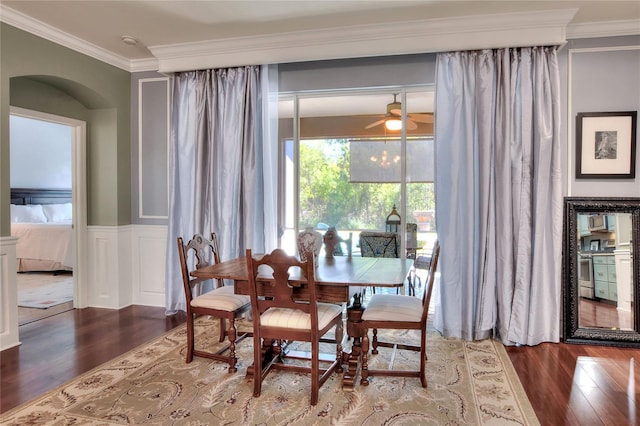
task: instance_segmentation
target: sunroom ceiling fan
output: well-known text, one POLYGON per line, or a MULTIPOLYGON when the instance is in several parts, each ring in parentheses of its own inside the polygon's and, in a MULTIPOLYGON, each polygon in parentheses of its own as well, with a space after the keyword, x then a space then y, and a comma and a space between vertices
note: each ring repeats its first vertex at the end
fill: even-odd
MULTIPOLYGON (((365 129, 369 129, 384 123, 388 130, 400 130, 402 126, 401 121, 401 113, 402 107, 401 102, 397 102, 397 94, 394 94, 394 101, 388 104, 387 105, 387 113, 383 119, 374 122, 366 126, 365 129)), ((414 130, 418 127, 416 123, 418 122, 423 123, 433 123, 433 114, 416 114, 412 113, 407 115, 406 124, 408 130, 414 130)))

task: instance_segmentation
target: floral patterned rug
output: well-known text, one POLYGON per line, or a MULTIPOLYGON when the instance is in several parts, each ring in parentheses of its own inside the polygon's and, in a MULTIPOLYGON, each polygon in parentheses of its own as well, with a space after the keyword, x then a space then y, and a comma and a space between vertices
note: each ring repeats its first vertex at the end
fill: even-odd
MULTIPOLYGON (((433 330, 428 337, 427 388, 422 388, 418 378, 371 377, 369 386, 357 385, 354 390, 342 390, 342 376, 336 373, 321 387, 318 406, 309 406, 310 376, 279 371, 272 371, 263 382, 262 395, 258 398, 252 397, 252 381, 245 378, 246 367, 252 362, 252 339, 245 339, 238 346, 238 373, 228 374, 226 364, 199 358, 186 365, 184 356, 186 337, 184 324, 157 339, 78 377, 66 384, 0 416, 0 424, 7 425, 106 425, 141 423, 152 425, 286 425, 290 424, 321 425, 503 425, 510 424, 539 425, 538 421, 503 346, 492 340, 473 342, 444 338, 433 330)), ((217 321, 200 317, 196 323, 196 342, 208 347, 217 345, 217 321)), ((393 365, 397 369, 417 365, 418 352, 398 351, 393 365)), ((388 365, 392 349, 380 348, 380 354, 370 357, 370 369, 388 365)), ((399 332, 392 336, 381 330, 379 336, 400 339, 406 342, 415 341, 418 336, 412 332, 399 332)), ((246 328, 251 325, 246 321, 241 327, 246 328)), ((335 347, 327 345, 327 353, 335 347)))

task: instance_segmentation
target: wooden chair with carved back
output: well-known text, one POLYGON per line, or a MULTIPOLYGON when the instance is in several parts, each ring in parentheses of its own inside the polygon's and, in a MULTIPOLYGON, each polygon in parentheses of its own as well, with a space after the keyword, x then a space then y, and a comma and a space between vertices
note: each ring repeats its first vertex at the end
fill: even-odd
POLYGON ((253 323, 254 355, 253 372, 254 387, 253 396, 260 396, 262 383, 272 369, 309 373, 311 377, 311 390, 310 405, 314 406, 318 403, 319 390, 334 371, 341 372, 343 330, 342 305, 317 302, 314 261, 312 256, 307 256, 307 261, 300 261, 279 248, 270 253, 259 257, 253 257, 251 250, 246 251, 247 267, 249 278, 253 323), (320 360, 320 342, 322 337, 335 328, 336 355, 324 360, 320 360), (310 358, 291 360, 286 347, 295 341, 310 343, 311 351, 310 358), (302 286, 306 286, 307 296, 300 297, 298 291, 302 286))
POLYGON ((419 377, 423 387, 427 387, 426 372, 426 362, 427 358, 426 349, 427 320, 429 305, 434 284, 440 249, 439 242, 436 241, 433 249, 428 277, 422 298, 407 295, 377 294, 372 296, 362 315, 362 321, 359 325, 363 330, 361 384, 368 385, 369 376, 419 377), (377 329, 410 330, 420 330, 420 346, 385 342, 378 342, 377 329), (394 352, 391 358, 391 364, 387 370, 369 370, 367 353, 369 348, 369 329, 373 330, 372 354, 378 354, 378 346, 392 347, 394 352), (394 370, 392 365, 397 349, 416 351, 420 352, 420 362, 419 369, 407 370, 394 370))
POLYGON ((203 294, 201 287, 209 279, 192 278, 190 272, 195 269, 220 262, 216 234, 212 232, 209 240, 197 233, 186 245, 181 237, 177 237, 177 243, 184 287, 187 316, 187 345, 186 362, 191 363, 194 355, 225 362, 229 364, 229 373, 237 372, 236 364, 237 360, 235 352, 236 344, 252 333, 243 333, 238 338, 235 320, 251 311, 250 296, 234 294, 234 286, 225 286, 222 280, 214 280, 214 289, 203 294), (214 352, 209 352, 202 349, 195 349, 194 332, 194 319, 200 315, 207 315, 220 319, 220 329, 219 342, 224 342, 228 338, 228 344, 214 352), (188 268, 191 263, 192 269, 188 268))

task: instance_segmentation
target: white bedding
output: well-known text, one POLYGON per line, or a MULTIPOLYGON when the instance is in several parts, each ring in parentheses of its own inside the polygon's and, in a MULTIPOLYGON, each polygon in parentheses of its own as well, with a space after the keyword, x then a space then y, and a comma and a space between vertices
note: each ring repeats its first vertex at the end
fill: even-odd
POLYGON ((58 270, 62 269, 71 270, 73 266, 72 220, 60 222, 34 223, 11 223, 11 235, 18 237, 16 248, 16 255, 18 262, 18 272, 33 270, 58 270))

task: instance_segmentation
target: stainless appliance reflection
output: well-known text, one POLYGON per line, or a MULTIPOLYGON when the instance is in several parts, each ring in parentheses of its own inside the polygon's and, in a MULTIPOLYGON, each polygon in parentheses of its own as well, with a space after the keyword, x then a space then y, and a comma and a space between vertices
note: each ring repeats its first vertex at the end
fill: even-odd
POLYGON ((564 341, 570 343, 585 343, 640 347, 640 309, 637 296, 640 292, 640 263, 633 255, 638 252, 640 237, 640 198, 592 198, 566 197, 565 202, 564 285, 564 341))

